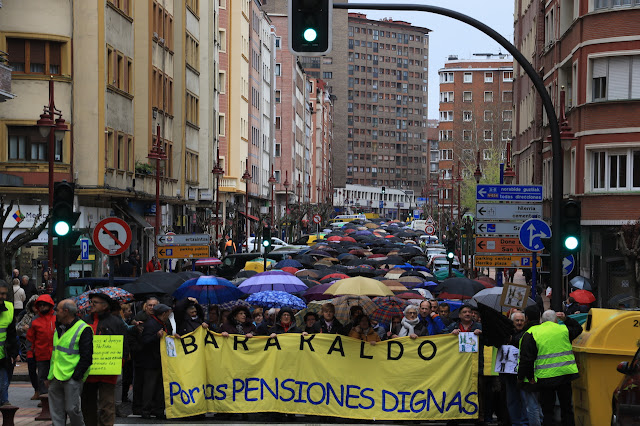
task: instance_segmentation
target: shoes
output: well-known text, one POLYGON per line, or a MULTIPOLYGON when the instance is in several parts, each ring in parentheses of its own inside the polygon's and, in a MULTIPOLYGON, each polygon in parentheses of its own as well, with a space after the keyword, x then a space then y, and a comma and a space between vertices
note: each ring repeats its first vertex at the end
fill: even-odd
POLYGON ((37 407, 41 408, 42 406, 42 402, 39 402, 37 405, 37 407))
POLYGON ((34 400, 38 400, 40 395, 38 391, 35 391, 33 396, 29 399, 34 400))
POLYGON ((1 404, 0 405, 1 406, 8 406, 12 404, 8 401, 6 401, 1 404))
POLYGON ((147 413, 144 413, 140 416, 144 419, 151 419, 151 415, 147 413))
POLYGON ((165 414, 157 414, 155 415, 156 419, 163 420, 167 419, 165 414))

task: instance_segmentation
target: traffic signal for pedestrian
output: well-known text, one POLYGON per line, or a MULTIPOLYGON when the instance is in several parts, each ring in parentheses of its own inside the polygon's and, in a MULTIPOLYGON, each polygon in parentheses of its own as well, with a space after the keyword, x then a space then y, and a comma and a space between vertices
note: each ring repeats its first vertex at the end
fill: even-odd
POLYGON ((581 227, 580 223, 581 219, 581 207, 579 202, 571 199, 563 201, 562 212, 561 228, 563 249, 568 252, 575 252, 579 250, 580 244, 580 239, 581 227))
POLYGON ((289 0, 288 18, 289 36, 289 47, 293 54, 305 56, 320 56, 330 52, 332 45, 332 22, 333 0, 289 0))
POLYGON ((265 226, 263 230, 263 239, 262 244, 264 248, 265 253, 269 253, 272 247, 272 243, 271 230, 270 226, 265 226))
POLYGON ((75 184, 64 181, 54 183, 53 194, 53 206, 50 215, 50 228, 53 236, 62 237, 67 235, 78 220, 80 213, 74 212, 73 204, 74 198, 75 184))

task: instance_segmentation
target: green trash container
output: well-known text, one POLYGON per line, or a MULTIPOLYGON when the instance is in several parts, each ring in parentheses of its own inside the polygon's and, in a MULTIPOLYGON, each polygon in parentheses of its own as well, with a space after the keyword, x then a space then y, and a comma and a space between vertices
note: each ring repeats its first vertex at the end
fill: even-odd
POLYGON ((630 311, 594 308, 589 311, 587 320, 583 325, 583 333, 572 342, 580 378, 572 382, 575 421, 576 425, 593 426, 609 425, 611 420, 613 391, 623 377, 617 372, 617 365, 624 361, 631 361, 640 343, 640 311, 630 311))

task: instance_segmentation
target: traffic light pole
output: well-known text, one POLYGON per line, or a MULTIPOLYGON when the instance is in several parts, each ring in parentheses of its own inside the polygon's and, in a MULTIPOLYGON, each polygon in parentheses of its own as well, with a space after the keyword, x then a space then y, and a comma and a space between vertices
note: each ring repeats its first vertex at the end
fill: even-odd
MULTIPOLYGON (((360 3, 356 4, 342 3, 333 3, 333 9, 342 9, 377 10, 418 11, 433 13, 451 18, 465 23, 483 32, 497 42, 509 52, 524 70, 531 80, 541 99, 548 118, 551 137, 553 178, 552 183, 552 224, 560 224, 562 217, 561 211, 563 194, 563 179, 561 138, 559 125, 551 97, 544 86, 544 82, 535 69, 522 53, 511 43, 495 30, 483 23, 467 15, 448 9, 430 5, 382 3, 360 3)), ((562 256, 551 256, 551 288, 554 296, 551 301, 551 308, 556 311, 562 311, 562 256)), ((562 248, 561 236, 559 232, 554 232, 551 239, 552 249, 555 253, 559 253, 562 248)))

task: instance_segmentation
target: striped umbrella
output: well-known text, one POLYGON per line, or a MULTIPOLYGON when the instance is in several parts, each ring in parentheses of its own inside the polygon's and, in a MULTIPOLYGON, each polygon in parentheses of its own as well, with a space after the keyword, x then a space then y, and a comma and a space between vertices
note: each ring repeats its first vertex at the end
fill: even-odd
POLYGON ((407 306, 408 302, 397 297, 376 297, 371 300, 379 307, 370 315, 370 319, 383 323, 390 323, 394 316, 398 316, 402 317, 404 308, 407 306))

